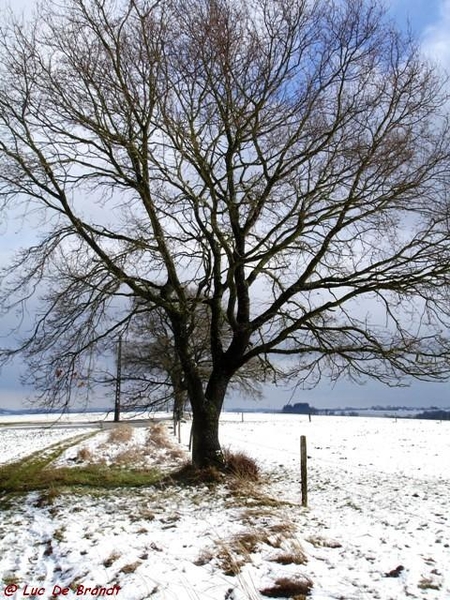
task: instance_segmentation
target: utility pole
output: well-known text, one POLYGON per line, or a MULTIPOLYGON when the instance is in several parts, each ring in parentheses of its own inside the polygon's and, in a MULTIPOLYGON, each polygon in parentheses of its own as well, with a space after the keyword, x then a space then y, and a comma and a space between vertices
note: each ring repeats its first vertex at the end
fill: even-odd
POLYGON ((115 393, 115 403, 114 418, 114 422, 120 422, 121 394, 121 374, 122 352, 122 335, 120 334, 118 339, 117 354, 116 384, 115 393))

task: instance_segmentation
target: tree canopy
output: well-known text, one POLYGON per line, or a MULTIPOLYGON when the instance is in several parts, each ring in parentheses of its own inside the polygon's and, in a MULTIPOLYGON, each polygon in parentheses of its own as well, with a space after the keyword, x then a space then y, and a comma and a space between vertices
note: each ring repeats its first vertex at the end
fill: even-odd
POLYGON ((317 1, 267 0, 120 0, 50 0, 29 24, 4 23, 0 36, 0 199, 2 210, 36 211, 42 218, 40 242, 24 250, 3 273, 3 307, 7 310, 41 289, 42 303, 32 332, 19 347, 2 351, 5 357, 19 350, 44 362, 73 361, 92 345, 120 330, 129 318, 120 299, 135 300, 163 313, 170 325, 175 350, 194 415, 193 460, 199 466, 221 461, 217 421, 232 376, 256 358, 265 365, 265 373, 290 378, 296 384, 312 385, 323 376, 374 377, 389 384, 401 383, 406 376, 438 381, 449 376, 449 139, 444 85, 412 41, 395 30, 376 0, 317 1), (211 366, 206 377, 197 361, 190 323, 200 304, 208 312, 206 335, 211 366))

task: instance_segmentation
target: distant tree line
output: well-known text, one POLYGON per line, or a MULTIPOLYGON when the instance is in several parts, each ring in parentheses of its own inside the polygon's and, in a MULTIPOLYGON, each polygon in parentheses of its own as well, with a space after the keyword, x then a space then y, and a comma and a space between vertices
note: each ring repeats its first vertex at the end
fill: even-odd
POLYGON ((440 410, 432 410, 428 411, 425 411, 421 413, 417 414, 415 418, 419 419, 438 420, 450 420, 450 411, 440 410))
POLYGON ((286 413, 303 414, 317 414, 318 410, 313 407, 311 407, 309 403, 296 403, 294 404, 290 404, 284 405, 282 411, 286 413))

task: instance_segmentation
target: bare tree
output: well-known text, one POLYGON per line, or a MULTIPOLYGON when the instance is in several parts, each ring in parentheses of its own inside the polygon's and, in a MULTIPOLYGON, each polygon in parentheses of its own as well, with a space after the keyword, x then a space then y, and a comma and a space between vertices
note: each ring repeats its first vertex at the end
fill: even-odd
MULTIPOLYGON (((386 19, 377 1, 191 0, 144 1, 70 0, 48 4, 27 28, 15 23, 3 26, 0 42, 0 196, 3 208, 39 211, 47 218, 44 239, 24 252, 4 275, 4 308, 22 300, 59 269, 54 255, 62 256, 73 280, 81 279, 86 293, 79 308, 80 319, 97 313, 91 309, 124 294, 161 311, 167 317, 193 412, 193 462, 200 466, 223 462, 218 435, 219 414, 232 376, 257 356, 301 385, 313 384, 322 376, 373 377, 392 385, 411 377, 437 381, 449 375, 449 135, 442 84, 410 40, 402 37, 386 19), (211 371, 206 382, 197 363, 190 324, 199 304, 207 306, 211 371), (221 323, 225 313, 227 337, 221 323)), ((43 332, 55 308, 45 301, 34 330, 43 332)), ((17 348, 25 351, 32 346, 33 333, 17 348)))
MULTIPOLYGON (((136 406, 141 407, 160 406, 172 404, 177 420, 189 404, 188 390, 184 377, 182 366, 178 357, 170 321, 164 311, 159 308, 149 309, 146 303, 141 307, 138 302, 133 309, 127 331, 127 339, 124 345, 122 358, 123 370, 123 381, 125 385, 125 406, 130 407, 136 406)), ((193 358, 203 381, 208 381, 213 367, 211 359, 209 339, 210 333, 210 312, 207 305, 195 302, 196 310, 191 315, 193 320, 189 326, 189 336, 192 341, 193 358)), ((261 397, 261 382, 265 380, 266 374, 265 364, 256 357, 236 373, 230 381, 229 388, 256 399, 261 397)), ((221 336, 230 343, 232 335, 231 331, 226 332, 227 321, 223 315, 221 336)))

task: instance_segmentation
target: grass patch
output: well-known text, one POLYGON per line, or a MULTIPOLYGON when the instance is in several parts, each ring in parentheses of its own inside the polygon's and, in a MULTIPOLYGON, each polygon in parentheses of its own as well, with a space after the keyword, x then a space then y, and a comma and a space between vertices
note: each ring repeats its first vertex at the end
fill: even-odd
POLYGON ((2 579, 4 585, 19 585, 21 580, 15 575, 11 574, 5 574, 2 579))
POLYGON ((46 493, 42 499, 42 505, 52 503, 62 488, 84 486, 98 488, 131 487, 139 487, 153 485, 161 479, 161 473, 156 469, 127 469, 115 467, 109 467, 103 464, 87 464, 82 466, 68 467, 52 467, 51 463, 57 459, 68 448, 90 437, 95 434, 88 434, 50 447, 46 450, 37 452, 15 463, 9 463, 0 467, 0 491, 7 494, 23 493, 45 489, 46 493))
POLYGON ((100 488, 127 487, 139 487, 155 484, 161 477, 160 472, 155 469, 137 470, 126 470, 122 468, 110 467, 99 464, 92 464, 82 467, 67 467, 48 469, 48 468, 38 473, 31 489, 39 489, 46 488, 50 486, 57 487, 63 487, 84 486, 100 488))
POLYGON ((25 492, 36 489, 40 489, 40 486, 35 487, 35 479, 38 479, 38 474, 43 472, 45 468, 62 455, 65 450, 96 434, 94 433, 74 437, 63 443, 59 442, 43 450, 34 453, 16 462, 8 463, 4 465, 0 466, 0 491, 7 492, 25 492))

